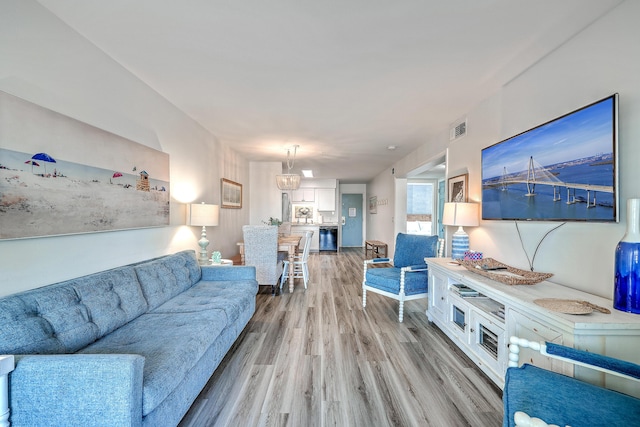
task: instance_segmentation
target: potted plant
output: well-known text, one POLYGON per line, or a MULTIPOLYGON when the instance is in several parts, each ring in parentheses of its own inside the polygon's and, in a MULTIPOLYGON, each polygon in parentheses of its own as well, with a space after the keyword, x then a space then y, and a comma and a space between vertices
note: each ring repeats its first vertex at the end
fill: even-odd
POLYGON ((282 223, 283 222, 279 220, 281 219, 271 217, 266 221, 262 221, 263 223, 267 225, 271 225, 280 226, 282 223))

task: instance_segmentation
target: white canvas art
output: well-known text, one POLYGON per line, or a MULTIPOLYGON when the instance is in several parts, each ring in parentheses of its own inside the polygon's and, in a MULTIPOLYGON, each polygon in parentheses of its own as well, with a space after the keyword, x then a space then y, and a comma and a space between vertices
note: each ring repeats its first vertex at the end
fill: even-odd
POLYGON ((36 105, 0 91, 0 239, 8 239, 169 225, 169 155, 36 105))

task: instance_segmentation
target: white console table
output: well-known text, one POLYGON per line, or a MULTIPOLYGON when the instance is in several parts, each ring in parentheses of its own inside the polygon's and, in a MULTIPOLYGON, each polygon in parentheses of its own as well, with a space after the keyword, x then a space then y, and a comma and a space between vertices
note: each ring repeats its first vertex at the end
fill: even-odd
MULTIPOLYGON (((493 381, 503 389, 508 360, 508 338, 513 335, 533 341, 548 341, 640 364, 640 315, 630 314, 613 309, 611 300, 546 281, 533 285, 506 285, 472 272, 446 258, 425 258, 429 271, 428 320, 436 325, 493 381), (611 315, 597 312, 581 315, 564 314, 552 311, 535 304, 534 299, 553 298, 586 301, 610 309, 611 315)), ((640 391, 637 384, 551 359, 524 348, 520 355, 521 362, 576 376, 584 380, 639 397, 640 391)))

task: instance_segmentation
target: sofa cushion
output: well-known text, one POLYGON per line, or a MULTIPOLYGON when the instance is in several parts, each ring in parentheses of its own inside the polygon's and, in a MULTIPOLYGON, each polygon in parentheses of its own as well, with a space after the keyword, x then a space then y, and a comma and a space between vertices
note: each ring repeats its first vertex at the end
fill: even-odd
POLYGON ((34 354, 73 353, 139 316, 146 311, 147 305, 132 267, 120 267, 114 269, 20 293, 0 300, 0 324, 4 325, 0 332, 0 352, 34 354))
POLYGON ((165 313, 148 313, 143 315, 80 351, 81 354, 137 354, 145 357, 143 376, 143 416, 152 411, 171 393, 211 346, 226 326, 226 315, 222 310, 212 309, 179 314, 165 313))
POLYGON ((235 322, 242 311, 255 304, 255 297, 258 288, 256 282, 252 280, 246 280, 242 281, 201 281, 196 285, 168 301, 153 311, 155 313, 171 313, 188 312, 213 309, 219 309, 224 311, 227 319, 227 323, 235 322))
POLYGON ((87 308, 91 322, 98 326, 98 335, 101 337, 120 327, 147 311, 147 304, 133 268, 129 267, 122 267, 85 277, 69 281, 76 291, 81 301, 87 308))
POLYGON ((394 267, 404 267, 425 264, 424 257, 437 257, 438 236, 412 235, 413 234, 398 233, 396 238, 394 258, 393 263, 394 267))
POLYGON ((189 273, 189 278, 191 285, 198 283, 201 279, 201 268, 197 261, 195 251, 191 250, 185 250, 170 256, 173 257, 182 258, 184 261, 184 267, 188 269, 189 273))
MULTIPOLYGON (((401 268, 391 267, 389 268, 373 268, 367 269, 366 276, 366 284, 385 291, 395 294, 399 294, 400 286, 400 278, 401 268)), ((405 296, 428 292, 428 282, 427 271, 419 271, 417 272, 409 272, 405 273, 405 296)))
POLYGON ((192 251, 184 251, 176 254, 156 259, 146 263, 139 264, 134 267, 144 295, 149 305, 149 310, 152 310, 187 289, 200 280, 201 275, 201 271, 199 266, 192 251))
POLYGON ((86 306, 82 304, 74 288, 66 284, 58 284, 17 294, 0 300, 0 354, 44 354, 67 353, 74 352, 99 338, 99 328, 89 321, 89 314, 86 306))

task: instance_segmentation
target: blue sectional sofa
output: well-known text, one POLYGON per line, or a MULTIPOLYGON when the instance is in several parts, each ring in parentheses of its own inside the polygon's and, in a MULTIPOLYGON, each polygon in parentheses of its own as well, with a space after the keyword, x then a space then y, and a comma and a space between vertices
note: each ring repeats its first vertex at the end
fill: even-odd
POLYGON ((15 354, 16 367, 9 377, 10 420, 12 427, 49 425, 64 426, 170 426, 178 424, 254 313, 258 286, 253 267, 199 267, 193 251, 185 251, 144 262, 130 265, 16 294, 0 299, 0 354, 15 354))

